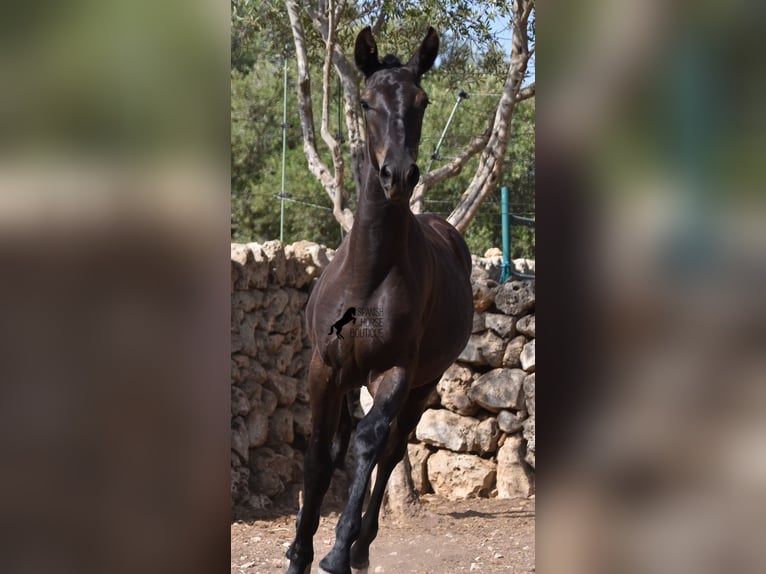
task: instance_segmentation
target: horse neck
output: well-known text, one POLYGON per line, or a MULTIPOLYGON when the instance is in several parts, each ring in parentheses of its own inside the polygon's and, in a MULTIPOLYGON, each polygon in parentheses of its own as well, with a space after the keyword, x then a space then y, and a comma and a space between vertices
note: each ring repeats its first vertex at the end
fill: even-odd
POLYGON ((408 253, 408 241, 412 231, 413 217, 407 205, 394 205, 386 199, 376 172, 368 164, 365 179, 359 195, 359 200, 354 224, 349 238, 350 244, 350 253, 357 263, 356 267, 365 272, 373 281, 380 279, 379 275, 384 274, 391 268, 404 260, 408 253))

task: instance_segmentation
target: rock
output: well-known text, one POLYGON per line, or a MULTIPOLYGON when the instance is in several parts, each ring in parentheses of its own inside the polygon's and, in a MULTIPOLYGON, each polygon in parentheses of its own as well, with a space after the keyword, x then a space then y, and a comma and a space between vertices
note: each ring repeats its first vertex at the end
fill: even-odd
POLYGON ((525 461, 533 468, 535 468, 535 417, 530 417, 524 422, 523 429, 523 437, 526 442, 526 450, 525 461))
POLYGON ((431 492, 431 487, 428 480, 427 465, 427 460, 432 453, 424 444, 407 444, 409 458, 411 465, 411 475, 414 485, 415 490, 420 494, 431 492))
POLYGON ((536 263, 534 259, 519 258, 512 260, 515 269, 518 273, 531 274, 535 274, 535 265, 536 263))
POLYGON ((301 329, 301 318, 299 314, 291 311, 285 311, 275 318, 271 330, 278 333, 289 333, 289 332, 301 329))
POLYGON ((250 464, 251 470, 255 467, 262 469, 267 467, 273 469, 281 479, 287 480, 291 478, 293 466, 292 454, 292 449, 290 449, 290 455, 280 454, 275 452, 271 449, 267 448, 257 449, 254 457, 251 457, 252 462, 250 464))
POLYGON ((251 411, 251 405, 245 392, 236 386, 231 386, 231 414, 233 417, 240 416, 245 416, 251 411))
POLYGON ((508 437, 503 445, 499 450, 497 456, 497 484, 498 498, 509 498, 526 497, 532 494, 532 484, 529 473, 521 459, 522 440, 518 435, 508 437))
POLYGON ((245 463, 247 463, 249 454, 249 439, 247 426, 245 420, 240 415, 231 419, 231 447, 234 452, 238 454, 245 463))
POLYGON ((283 247, 280 241, 276 240, 264 242, 261 247, 267 258, 269 263, 269 279, 271 283, 280 286, 284 285, 286 281, 287 265, 283 247))
POLYGON ((497 367, 501 366, 505 348, 505 342, 496 334, 488 330, 481 334, 472 334, 466 346, 458 358, 458 360, 478 366, 486 366, 497 367))
POLYGON ((520 358, 521 368, 528 372, 534 372, 535 368, 535 343, 536 339, 533 339, 525 345, 521 353, 520 358))
POLYGON ((241 384, 239 388, 244 392, 248 399, 248 401, 252 409, 252 404, 261 401, 263 394, 263 389, 262 385, 257 383, 253 378, 248 376, 241 384))
POLYGON ((267 441, 269 428, 269 417, 260 409, 255 409, 248 415, 247 420, 248 440, 249 448, 259 447, 264 445, 267 441))
POLYGON ((286 270, 285 285, 288 285, 300 288, 306 285, 311 281, 313 277, 306 269, 306 265, 299 260, 296 254, 295 244, 284 246, 284 253, 286 261, 286 270))
POLYGON ((276 496, 285 490, 284 483, 292 481, 294 464, 292 458, 275 452, 271 449, 266 447, 252 450, 249 466, 251 471, 250 482, 250 489, 255 494, 264 494, 271 497, 276 496))
POLYGON ((251 471, 249 485, 251 491, 257 494, 262 494, 269 497, 277 496, 285 490, 285 486, 274 471, 267 467, 255 472, 251 471))
POLYGON ((491 247, 493 248, 490 248, 484 253, 483 258, 487 258, 500 257, 503 255, 502 250, 496 247, 491 247))
POLYGON ((288 408, 280 407, 275 410, 269 422, 269 427, 268 440, 272 443, 292 443, 294 439, 293 417, 292 413, 288 408))
POLYGON ((442 448, 446 448, 458 452, 467 452, 473 441, 474 427, 479 423, 476 419, 461 416, 444 409, 432 409, 425 412, 416 428, 416 436, 418 440, 442 448))
POLYGON ((501 363, 503 367, 520 367, 520 355, 527 340, 524 336, 520 335, 511 340, 506 346, 501 363))
POLYGON ((473 297, 474 312, 481 313, 487 310, 493 305, 495 297, 495 291, 497 287, 496 282, 490 279, 486 270, 474 266, 471 278, 473 297))
MULTIPOLYGON (((246 375, 247 369, 240 367, 233 361, 229 364, 231 365, 230 374, 231 380, 229 381, 233 384, 237 384, 241 383, 246 375)), ((241 349, 241 341, 238 336, 238 348, 241 349)))
POLYGON ((452 453, 441 449, 427 458, 427 468, 429 481, 435 493, 452 500, 471 498, 488 495, 494 485, 496 474, 496 467, 494 461, 486 460, 474 455, 452 453))
POLYGON ((288 344, 290 342, 291 336, 287 335, 284 340, 279 352, 274 358, 273 364, 275 369, 280 375, 284 375, 287 371, 293 360, 294 352, 292 345, 288 344))
POLYGON ((273 288, 266 291, 264 295, 264 302, 265 308, 263 309, 265 321, 262 327, 267 331, 271 330, 273 323, 272 321, 279 315, 283 313, 289 302, 290 298, 288 294, 284 289, 278 288, 273 288))
POLYGON ((277 373, 271 373, 270 377, 263 386, 274 393, 280 406, 285 406, 290 405, 296 400, 297 394, 298 382, 296 379, 277 373))
POLYGON ((250 495, 249 485, 250 471, 248 467, 244 466, 232 466, 231 471, 231 498, 234 503, 239 504, 243 504, 249 499, 250 495))
POLYGON ((500 285, 496 290, 494 303, 499 310, 508 315, 521 316, 534 308, 535 302, 534 281, 528 280, 513 280, 500 285))
POLYGON ((291 314, 298 316, 302 323, 303 318, 301 313, 304 309, 308 299, 308 294, 297 289, 286 288, 285 291, 288 295, 289 302, 284 312, 291 311, 291 314))
POLYGON ((523 423, 526 418, 526 413, 522 412, 518 413, 512 413, 506 410, 504 410, 497 414, 497 422, 500 430, 507 434, 513 434, 519 432, 523 427, 523 423))
POLYGON ((274 361, 267 360, 272 357, 280 351, 283 343, 285 340, 285 335, 281 334, 271 334, 266 337, 266 342, 265 349, 269 356, 265 362, 268 366, 269 362, 273 365, 274 361))
POLYGON ((520 333, 530 338, 535 338, 535 314, 530 314, 532 315, 527 315, 519 319, 516 323, 516 330, 520 333))
POLYGON ((235 262, 238 266, 243 267, 247 264, 248 260, 252 259, 252 255, 250 251, 246 245, 238 243, 231 243, 230 256, 233 265, 235 262))
POLYGON ((472 451, 482 454, 487 454, 496 452, 500 433, 498 424, 495 418, 490 417, 482 421, 475 427, 475 431, 472 451))
POLYGON ((313 279, 319 276, 324 269, 329 263, 332 258, 334 251, 316 243, 305 241, 298 241, 292 245, 292 252, 293 256, 304 268, 309 277, 313 279))
POLYGON ((241 323, 236 336, 232 336, 232 352, 237 351, 247 356, 254 357, 258 354, 258 347, 256 337, 256 331, 259 325, 259 317, 255 314, 248 314, 241 323))
POLYGON ((525 398, 526 409, 530 416, 534 417, 535 413, 535 373, 531 373, 525 377, 523 386, 525 398))
POLYGON ((244 290, 242 291, 238 291, 232 294, 232 309, 237 309, 246 312, 251 312, 259 308, 263 300, 263 293, 259 290, 244 290))
POLYGON ((261 247, 259 243, 248 243, 246 246, 250 252, 251 256, 247 264, 243 269, 245 281, 245 285, 244 289, 263 289, 267 287, 269 280, 269 265, 268 258, 261 247))
POLYGON ((436 389, 439 396, 441 405, 450 410, 459 414, 469 416, 476 414, 480 408, 468 397, 468 392, 471 387, 472 375, 472 371, 468 368, 454 362, 445 372, 437 385, 436 389))
POLYGON ((475 452, 481 454, 492 452, 496 449, 499 432, 496 421, 491 419, 481 422, 474 418, 462 416, 445 409, 431 409, 424 413, 416 429, 416 436, 418 440, 441 448, 446 448, 456 452, 475 452))
POLYGON ((294 430, 295 434, 305 437, 309 436, 311 432, 311 411, 308 405, 296 402, 291 406, 291 410, 293 417, 294 430))
POLYGON ((250 358, 244 355, 240 354, 232 354, 231 359, 234 364, 239 368, 243 368, 246 369, 250 368, 251 363, 250 358))
POLYGON ((250 367, 248 375, 254 379, 257 384, 262 385, 268 380, 268 374, 265 368, 261 364, 256 361, 253 361, 250 367))
POLYGON ((515 334, 514 319, 511 317, 506 315, 493 313, 486 313, 485 318, 485 326, 490 329, 503 338, 507 338, 511 337, 515 334))
POLYGON ((482 274, 486 273, 486 276, 497 284, 502 274, 502 265, 503 259, 502 254, 488 257, 482 257, 472 256, 472 264, 473 268, 478 268, 482 274))
POLYGON ((284 372, 285 375, 295 378, 299 381, 298 388, 298 395, 297 400, 300 400, 301 386, 300 381, 305 378, 305 363, 304 365, 301 355, 292 358, 284 372))
MULTIPOLYGON (((296 400, 306 403, 310 400, 310 389, 308 381, 307 373, 304 373, 303 376, 297 377, 294 379, 297 381, 296 386, 296 400)), ((297 360, 305 364, 305 359, 303 354, 297 360)))
POLYGON ((248 268, 253 260, 253 255, 247 245, 233 243, 231 246, 231 266, 232 290, 245 290, 249 288, 249 272, 248 268))
POLYGON ((485 330, 486 326, 485 325, 485 313, 474 313, 473 318, 472 333, 479 333, 485 330))
POLYGON ((496 413, 504 409, 519 410, 523 405, 523 396, 522 391, 525 372, 518 369, 509 369, 497 368, 479 377, 472 385, 468 393, 470 399, 486 409, 496 413))
POLYGON ((266 388, 262 388, 260 400, 256 401, 251 401, 252 410, 256 410, 265 416, 270 417, 277 407, 278 401, 276 396, 273 392, 266 388))

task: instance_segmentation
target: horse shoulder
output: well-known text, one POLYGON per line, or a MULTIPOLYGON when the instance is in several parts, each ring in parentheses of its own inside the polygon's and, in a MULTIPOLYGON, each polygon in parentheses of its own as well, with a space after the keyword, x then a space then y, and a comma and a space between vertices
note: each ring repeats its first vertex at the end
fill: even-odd
POLYGON ((470 253, 461 234, 447 221, 437 216, 427 214, 416 216, 424 235, 435 253, 444 253, 446 257, 442 257, 442 263, 448 265, 459 262, 463 272, 470 278, 472 264, 470 253))

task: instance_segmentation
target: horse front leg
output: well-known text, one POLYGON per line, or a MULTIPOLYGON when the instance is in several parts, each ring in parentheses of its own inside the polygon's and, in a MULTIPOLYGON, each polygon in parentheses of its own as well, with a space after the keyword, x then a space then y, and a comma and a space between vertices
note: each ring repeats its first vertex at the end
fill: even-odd
POLYGON ((369 567, 369 549, 378 532, 379 522, 379 515, 388 480, 395 467, 402 459, 406 450, 408 438, 411 432, 416 426, 421 417, 428 399, 438 379, 431 384, 412 389, 404 405, 392 425, 386 447, 379 461, 375 485, 366 509, 359 534, 351 549, 351 566, 356 570, 363 572, 369 567))
POLYGON ((391 423, 399 412, 409 391, 410 375, 404 368, 396 367, 383 374, 371 411, 358 423, 355 440, 356 458, 357 463, 356 472, 350 489, 348 501, 336 527, 336 539, 334 547, 320 562, 320 568, 325 572, 332 574, 347 574, 351 573, 350 558, 350 548, 360 532, 362 517, 362 508, 371 472, 386 447, 391 423))
POLYGON ((343 396, 335 382, 335 374, 329 366, 325 365, 315 352, 309 370, 310 399, 312 416, 312 433, 304 458, 304 503, 298 514, 296 524, 296 535, 286 554, 290 562, 287 574, 308 574, 313 558, 313 537, 319 525, 321 504, 330 483, 334 466, 331 447, 338 423, 343 396))

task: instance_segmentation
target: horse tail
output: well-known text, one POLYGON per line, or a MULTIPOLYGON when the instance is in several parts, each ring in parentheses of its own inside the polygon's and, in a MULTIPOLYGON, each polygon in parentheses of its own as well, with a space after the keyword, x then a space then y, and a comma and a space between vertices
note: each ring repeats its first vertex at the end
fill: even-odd
POLYGON ((331 335, 333 332, 334 325, 331 325, 330 331, 329 331, 328 335, 331 335))

